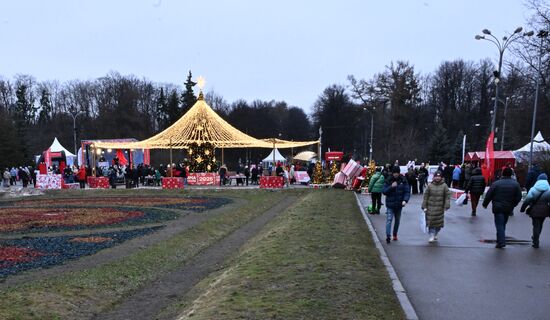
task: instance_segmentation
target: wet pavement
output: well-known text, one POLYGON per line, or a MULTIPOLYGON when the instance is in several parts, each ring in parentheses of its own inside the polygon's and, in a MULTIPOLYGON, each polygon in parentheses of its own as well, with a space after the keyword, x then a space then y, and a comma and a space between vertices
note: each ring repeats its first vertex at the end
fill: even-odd
MULTIPOLYGON (((423 234, 420 228, 421 196, 415 195, 404 209, 397 241, 393 241, 388 245, 385 241, 385 206, 380 215, 368 215, 420 319, 550 319, 550 245, 550 220, 547 219, 540 240, 540 249, 531 248, 531 219, 517 208, 507 225, 506 235, 509 241, 506 249, 496 249, 494 243, 496 236, 493 217, 490 207, 486 210, 479 206, 476 217, 471 217, 471 206, 458 207, 452 201, 452 207, 445 215, 445 226, 440 233, 438 242, 433 244, 428 243, 428 234, 423 234)), ((370 195, 361 195, 360 200, 365 207, 370 203, 370 195)))

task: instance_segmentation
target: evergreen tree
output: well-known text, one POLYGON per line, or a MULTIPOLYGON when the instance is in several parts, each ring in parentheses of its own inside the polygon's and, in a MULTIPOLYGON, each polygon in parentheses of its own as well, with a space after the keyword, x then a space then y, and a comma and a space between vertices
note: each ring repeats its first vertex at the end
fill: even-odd
POLYGON ((186 81, 184 84, 185 88, 185 90, 182 94, 181 99, 182 107, 181 105, 182 114, 184 114, 196 103, 197 99, 193 91, 193 88, 196 84, 197 83, 192 81, 192 74, 190 70, 186 81))
POLYGON ((189 162, 189 168, 190 172, 216 172, 217 168, 215 154, 213 145, 210 143, 200 143, 202 144, 193 143, 188 150, 189 162))
POLYGON ((167 127, 171 125, 178 120, 181 115, 181 110, 180 108, 178 94, 176 90, 174 89, 171 93, 168 99, 167 106, 167 110, 168 122, 167 127))
POLYGON ((32 101, 28 101, 27 96, 27 85, 23 84, 18 86, 16 93, 16 101, 14 113, 14 119, 16 130, 17 135, 20 140, 19 148, 18 148, 25 162, 30 160, 30 155, 28 145, 28 139, 27 134, 31 124, 36 114, 36 109, 33 105, 32 101))
POLYGON ((5 111, 0 110, 0 163, 2 171, 5 168, 2 166, 19 166, 25 162, 23 155, 20 148, 21 144, 17 131, 15 129, 12 117, 5 111))
POLYGON ((429 158, 431 163, 438 163, 442 161, 449 163, 450 158, 450 145, 448 135, 446 129, 440 125, 438 125, 434 133, 430 142, 429 158))
POLYGON ((52 110, 52 106, 51 102, 50 95, 47 89, 43 88, 41 93, 40 106, 39 118, 38 119, 39 123, 46 123, 50 121, 51 117, 52 110))
POLYGON ((168 112, 168 105, 166 97, 164 93, 164 88, 161 87, 159 96, 158 97, 156 105, 156 129, 160 131, 166 128, 169 117, 168 112))

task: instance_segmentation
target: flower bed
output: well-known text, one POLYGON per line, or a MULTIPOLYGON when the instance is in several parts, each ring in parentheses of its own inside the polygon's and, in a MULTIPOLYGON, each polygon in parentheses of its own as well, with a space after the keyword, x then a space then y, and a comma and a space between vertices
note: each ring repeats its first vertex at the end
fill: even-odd
POLYGON ((53 206, 57 207, 62 206, 124 206, 149 207, 172 208, 178 209, 197 211, 202 211, 216 208, 231 202, 231 200, 224 198, 194 197, 108 197, 96 199, 76 198, 44 199, 34 200, 27 199, 20 201, 6 203, 2 205, 13 206, 37 206, 42 207, 49 206, 53 206))
POLYGON ((87 255, 93 254, 100 250, 117 245, 127 240, 146 235, 163 227, 154 227, 128 231, 122 231, 73 236, 39 237, 26 237, 22 239, 7 240, 3 241, 0 247, 0 278, 26 270, 47 267, 63 263, 70 259, 75 259, 87 255))
POLYGON ((0 209, 0 233, 23 232, 42 232, 57 231, 130 225, 137 225, 147 223, 156 223, 175 218, 179 216, 177 213, 164 211, 148 208, 144 209, 126 208, 109 208, 105 207, 101 208, 90 207, 38 208, 19 208, 8 207, 0 209))

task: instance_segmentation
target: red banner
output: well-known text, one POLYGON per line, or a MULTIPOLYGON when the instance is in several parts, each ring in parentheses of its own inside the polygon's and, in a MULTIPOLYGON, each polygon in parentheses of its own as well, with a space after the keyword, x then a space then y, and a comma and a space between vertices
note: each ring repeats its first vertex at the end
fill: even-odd
POLYGON ((220 181, 220 176, 216 173, 190 173, 187 178, 187 183, 190 185, 219 185, 220 181))
POLYGON ((488 182, 492 180, 494 173, 494 132, 491 132, 487 140, 486 145, 484 165, 482 167, 482 173, 486 180, 488 182))

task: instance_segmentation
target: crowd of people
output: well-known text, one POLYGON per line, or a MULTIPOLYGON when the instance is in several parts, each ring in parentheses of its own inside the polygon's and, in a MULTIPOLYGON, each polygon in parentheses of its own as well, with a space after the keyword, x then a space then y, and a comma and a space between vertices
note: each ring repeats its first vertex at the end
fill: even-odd
MULTIPOLYGON (((397 163, 392 166, 388 165, 384 168, 378 167, 370 180, 368 188, 371 195, 371 214, 379 214, 382 203, 382 194, 385 195, 386 215, 386 242, 397 241, 402 209, 406 206, 415 190, 423 196, 421 207, 425 214, 426 226, 428 230, 430 243, 438 240, 438 236, 444 225, 444 213, 451 208, 451 188, 462 189, 465 194, 465 198, 470 200, 472 209, 471 216, 475 217, 480 198, 484 195, 482 206, 486 209, 492 202, 492 210, 496 232, 496 248, 503 248, 507 245, 505 233, 508 219, 522 200, 522 188, 515 177, 515 173, 512 167, 508 165, 500 169, 498 174, 487 190, 486 178, 482 174, 482 169, 468 164, 464 166, 446 166, 442 163, 434 174, 431 182, 427 184, 427 172, 423 163, 419 168, 409 167, 406 174, 402 176, 400 168, 397 163)), ((539 240, 545 218, 550 216, 550 185, 546 174, 536 168, 528 174, 526 185, 526 195, 520 210, 527 213, 532 218, 532 248, 539 248, 539 240), (536 182, 529 181, 536 174, 536 182)))

